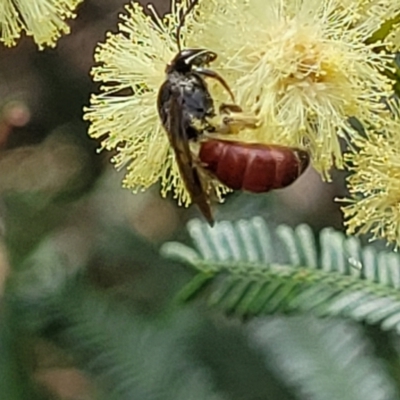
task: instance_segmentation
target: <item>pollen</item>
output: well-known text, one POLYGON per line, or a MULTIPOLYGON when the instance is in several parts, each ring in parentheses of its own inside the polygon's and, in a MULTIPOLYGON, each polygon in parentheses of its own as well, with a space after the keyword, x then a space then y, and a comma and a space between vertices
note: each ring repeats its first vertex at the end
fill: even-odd
POLYGON ((199 13, 204 24, 195 40, 205 43, 220 55, 217 64, 218 72, 230 82, 235 82, 236 101, 244 108, 258 115, 261 122, 260 128, 251 134, 254 141, 273 143, 306 148, 310 151, 313 165, 325 179, 329 179, 332 165, 343 169, 342 141, 350 142, 355 132, 348 122, 349 117, 356 117, 360 122, 368 124, 370 118, 382 109, 379 99, 391 93, 390 81, 381 73, 392 60, 392 56, 376 51, 378 44, 366 44, 366 40, 379 26, 376 15, 369 13, 361 20, 359 10, 360 2, 352 1, 345 9, 339 0, 316 0, 300 1, 278 0, 210 0, 200 4, 199 13))
POLYGON ((2 0, 0 3, 0 41, 7 46, 14 46, 22 33, 20 32, 25 32, 27 36, 32 36, 40 50, 47 46, 54 46, 61 35, 69 33, 69 26, 65 23, 65 19, 74 18, 75 16, 74 10, 82 0, 2 0))

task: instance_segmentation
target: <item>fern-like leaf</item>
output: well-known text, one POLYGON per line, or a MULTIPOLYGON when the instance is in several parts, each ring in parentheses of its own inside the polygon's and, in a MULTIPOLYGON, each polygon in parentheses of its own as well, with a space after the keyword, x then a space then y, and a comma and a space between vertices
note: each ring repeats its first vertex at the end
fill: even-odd
POLYGON ((313 318, 303 316, 295 318, 282 318, 276 317, 271 320, 257 321, 255 325, 251 326, 251 335, 255 340, 258 350, 264 357, 266 364, 272 364, 287 383, 293 385, 302 398, 324 400, 338 399, 345 400, 392 400, 398 398, 394 384, 381 360, 375 357, 371 344, 366 339, 360 326, 341 320, 317 320, 313 318))
POLYGON ((343 234, 332 229, 326 229, 321 232, 318 246, 310 228, 302 224, 295 229, 285 226, 279 226, 273 235, 263 219, 257 217, 248 221, 243 220, 233 223, 224 221, 211 228, 198 220, 191 221, 188 226, 189 232, 198 251, 177 243, 169 243, 163 246, 162 251, 165 255, 176 258, 192 265, 199 273, 183 290, 179 298, 186 300, 200 292, 205 285, 211 284, 208 300, 210 305, 217 306, 226 311, 245 316, 269 314, 277 311, 290 312, 310 312, 318 316, 343 316, 372 323, 380 323, 383 329, 400 329, 400 256, 396 253, 378 252, 371 246, 362 248, 358 239, 353 237, 346 238, 343 234))
POLYGON ((67 319, 69 327, 59 335, 58 343, 73 353, 83 369, 92 376, 109 399, 127 400, 134 399, 147 399, 184 400, 188 399, 199 400, 220 400, 224 398, 213 390, 213 386, 206 370, 191 360, 188 349, 188 341, 200 323, 189 310, 180 312, 161 318, 147 318, 132 314, 129 309, 91 291, 86 288, 82 290, 76 287, 74 299, 63 303, 63 317, 67 319))

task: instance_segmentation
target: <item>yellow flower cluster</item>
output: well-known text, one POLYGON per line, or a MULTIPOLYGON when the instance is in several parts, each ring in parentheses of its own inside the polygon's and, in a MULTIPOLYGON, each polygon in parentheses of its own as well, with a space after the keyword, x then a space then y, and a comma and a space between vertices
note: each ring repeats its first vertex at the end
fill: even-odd
POLYGON ((388 49, 395 51, 400 50, 400 4, 398 1, 386 0, 371 0, 367 1, 363 0, 358 0, 360 5, 359 8, 360 15, 364 16, 364 18, 371 18, 375 20, 379 29, 376 30, 374 37, 384 37, 387 45, 388 49))
POLYGON ((69 33, 69 27, 63 20, 75 17, 74 11, 78 4, 83 0, 0 0, 0 41, 7 46, 14 46, 21 33, 24 32, 29 36, 31 35, 41 50, 44 46, 54 46, 58 38, 63 34, 69 33))
POLYGON ((391 86, 381 73, 392 57, 376 51, 377 44, 366 45, 366 41, 379 26, 375 17, 360 19, 359 1, 348 1, 345 8, 342 1, 326 0, 295 1, 291 0, 209 0, 200 3, 199 11, 203 25, 201 32, 189 43, 194 47, 198 41, 219 53, 218 71, 230 82, 234 82, 238 104, 259 115, 263 123, 258 132, 252 134, 255 141, 279 143, 299 147, 307 147, 311 154, 314 167, 329 179, 329 171, 333 164, 337 167, 343 168, 340 138, 348 139, 354 132, 348 123, 348 117, 353 116, 365 124, 381 107, 380 98, 391 94, 391 86))
POLYGON ((353 140, 355 148, 345 156, 352 174, 348 177, 348 187, 351 199, 344 200, 349 204, 342 208, 349 234, 358 233, 371 233, 374 239, 384 237, 390 242, 400 245, 400 109, 398 101, 393 100, 388 103, 389 110, 387 118, 379 120, 378 125, 372 125, 366 129, 365 135, 361 135, 353 140))
MULTIPOLYGON (((137 2, 126 7, 127 14, 122 16, 122 22, 119 26, 120 33, 108 34, 106 42, 99 45, 96 51, 95 58, 100 65, 92 70, 93 80, 102 82, 100 94, 92 95, 89 108, 85 109, 85 118, 90 121, 89 136, 102 139, 102 148, 109 150, 118 150, 113 160, 117 168, 128 167, 123 185, 135 192, 145 189, 161 179, 161 195, 166 196, 171 190, 180 205, 189 205, 191 200, 180 177, 174 153, 169 144, 168 138, 160 122, 156 106, 158 91, 165 78, 165 68, 178 51, 176 39, 176 29, 188 3, 172 3, 173 12, 161 20, 151 7, 153 19, 145 14, 142 7, 137 2)), ((195 21, 189 15, 182 33, 185 38, 189 35, 188 29, 195 31, 195 21)), ((215 187, 216 196, 220 199, 225 190, 221 184, 215 187)))
MULTIPOLYGON (((389 0, 202 0, 186 18, 181 39, 184 47, 205 48, 217 52, 218 58, 211 67, 224 77, 232 88, 238 104, 247 112, 258 117, 259 128, 238 132, 239 140, 263 143, 271 143, 305 148, 310 152, 313 165, 327 180, 332 166, 340 168, 350 165, 353 174, 349 181, 351 197, 344 209, 349 232, 372 232, 375 237, 384 236, 400 244, 400 175, 398 157, 400 150, 398 106, 390 102, 390 113, 382 100, 393 95, 393 83, 387 77, 392 72, 394 55, 381 50, 397 43, 396 20, 399 14, 399 2, 389 0), (392 35, 379 42, 373 35, 389 21, 392 35), (348 122, 351 116, 368 130, 365 138, 348 122), (345 162, 342 152, 344 142, 352 149, 345 162)), ((92 71, 94 79, 101 83, 100 93, 92 95, 89 107, 85 109, 85 117, 90 123, 89 135, 102 140, 102 149, 115 151, 114 162, 117 168, 127 168, 124 185, 134 191, 143 190, 160 180, 164 196, 171 190, 180 204, 189 205, 190 200, 179 174, 174 155, 157 113, 157 93, 165 78, 165 67, 177 53, 176 31, 182 15, 191 0, 173 1, 171 13, 162 20, 151 7, 152 15, 148 17, 136 2, 128 5, 117 34, 108 34, 106 42, 98 46, 95 57, 98 64, 92 71)), ((210 88, 216 103, 229 100, 222 89, 210 82, 210 88)), ((219 197, 224 193, 223 185, 215 189, 219 197)))

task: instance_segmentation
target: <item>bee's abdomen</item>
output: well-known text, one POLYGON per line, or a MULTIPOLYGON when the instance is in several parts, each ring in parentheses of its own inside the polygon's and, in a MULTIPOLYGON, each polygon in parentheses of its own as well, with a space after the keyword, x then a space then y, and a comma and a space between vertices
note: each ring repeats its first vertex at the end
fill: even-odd
POLYGON ((309 156, 307 152, 299 149, 288 147, 272 145, 252 144, 220 140, 209 140, 202 143, 200 148, 199 157, 205 168, 214 174, 217 179, 230 188, 236 190, 245 190, 256 193, 266 192, 273 189, 283 188, 291 184, 302 174, 309 164, 309 156))

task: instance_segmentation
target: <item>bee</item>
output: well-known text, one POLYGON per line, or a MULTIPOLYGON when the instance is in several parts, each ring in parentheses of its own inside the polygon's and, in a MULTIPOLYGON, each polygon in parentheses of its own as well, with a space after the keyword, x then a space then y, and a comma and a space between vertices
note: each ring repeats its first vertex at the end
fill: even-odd
POLYGON ((192 155, 189 144, 189 140, 196 140, 206 132, 213 132, 216 128, 209 122, 216 115, 213 99, 209 91, 205 78, 216 79, 225 89, 234 103, 234 97, 232 92, 224 79, 217 73, 205 67, 217 59, 217 54, 209 50, 200 48, 182 49, 180 41, 180 33, 186 16, 191 12, 198 2, 197 0, 190 4, 181 20, 177 30, 177 36, 178 53, 166 68, 166 80, 161 86, 158 93, 157 106, 161 121, 167 133, 171 145, 175 153, 175 158, 183 181, 193 203, 197 205, 209 223, 214 224, 206 184, 200 175, 197 164, 192 155))
POLYGON ((197 205, 212 227, 214 221, 210 205, 209 180, 218 180, 229 188, 246 190, 258 193, 287 186, 300 176, 307 166, 309 161, 307 152, 298 149, 257 144, 252 145, 239 142, 211 139, 213 134, 233 134, 245 128, 254 128, 258 125, 256 118, 242 113, 241 107, 235 103, 234 95, 223 77, 216 72, 206 67, 218 58, 216 53, 202 48, 182 49, 180 39, 182 26, 187 15, 192 12, 199 0, 193 0, 181 19, 176 33, 178 53, 166 67, 166 79, 158 91, 157 107, 160 118, 175 154, 175 157, 181 177, 193 203, 197 205), (209 91, 206 78, 214 79, 222 85, 229 95, 232 104, 220 104, 219 115, 223 117, 221 124, 215 124, 216 111, 213 99, 209 91), (191 148, 192 142, 199 142, 200 151, 198 156, 194 155, 191 148))

